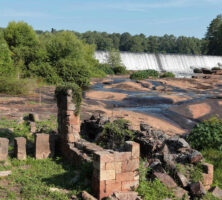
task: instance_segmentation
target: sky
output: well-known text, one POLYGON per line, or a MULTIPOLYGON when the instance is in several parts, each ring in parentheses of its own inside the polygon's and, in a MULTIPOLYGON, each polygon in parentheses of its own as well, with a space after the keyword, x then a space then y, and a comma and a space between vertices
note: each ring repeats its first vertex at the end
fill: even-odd
POLYGON ((51 30, 51 28, 55 28, 57 30, 73 30, 79 32, 96 31, 112 33, 114 32, 119 33, 128 32, 134 35, 142 33, 146 35, 146 36, 153 35, 161 36, 165 34, 173 34, 177 36, 183 35, 203 38, 211 21, 219 14, 222 13, 222 0, 0 0, 0 27, 6 27, 9 21, 24 21, 31 25, 36 30, 51 30))

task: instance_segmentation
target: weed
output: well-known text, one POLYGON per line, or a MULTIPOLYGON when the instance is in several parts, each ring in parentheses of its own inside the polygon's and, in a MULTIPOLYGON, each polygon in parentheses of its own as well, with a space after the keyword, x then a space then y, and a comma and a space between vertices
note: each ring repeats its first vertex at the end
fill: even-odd
POLYGON ((143 71, 138 71, 133 73, 130 75, 130 79, 139 80, 146 79, 150 77, 158 77, 159 75, 159 73, 155 70, 141 70, 143 71))

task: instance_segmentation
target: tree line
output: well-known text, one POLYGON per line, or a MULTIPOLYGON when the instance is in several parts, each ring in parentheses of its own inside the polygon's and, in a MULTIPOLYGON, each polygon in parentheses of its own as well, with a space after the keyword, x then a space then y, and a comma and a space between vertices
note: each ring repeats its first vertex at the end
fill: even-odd
MULTIPOLYGON (((222 15, 218 15, 215 19, 213 19, 208 28, 205 37, 201 39, 193 37, 189 37, 181 36, 177 37, 173 35, 155 36, 150 36, 146 37, 144 34, 134 35, 129 34, 131 33, 126 32, 122 34, 116 33, 111 33, 92 31, 88 31, 84 33, 74 32, 77 37, 82 40, 91 45, 95 45, 96 50, 111 51, 109 50, 125 51, 136 52, 159 53, 169 53, 188 54, 192 54, 196 55, 200 54, 205 55, 222 55, 222 15)), ((44 34, 44 31, 37 31, 38 34, 44 34)), ((52 28, 52 33, 59 32, 52 28)))

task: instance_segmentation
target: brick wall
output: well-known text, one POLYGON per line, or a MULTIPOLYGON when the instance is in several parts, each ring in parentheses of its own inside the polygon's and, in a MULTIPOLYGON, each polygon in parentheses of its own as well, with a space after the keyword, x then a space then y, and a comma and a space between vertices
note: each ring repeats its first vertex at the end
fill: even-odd
POLYGON ((138 186, 139 182, 139 172, 138 174, 139 164, 140 148, 138 143, 132 142, 128 141, 130 142, 126 142, 125 148, 127 152, 123 152, 109 151, 107 150, 95 152, 93 162, 94 167, 93 178, 93 191, 97 198, 101 199, 108 196, 114 192, 123 191, 129 191, 138 186))

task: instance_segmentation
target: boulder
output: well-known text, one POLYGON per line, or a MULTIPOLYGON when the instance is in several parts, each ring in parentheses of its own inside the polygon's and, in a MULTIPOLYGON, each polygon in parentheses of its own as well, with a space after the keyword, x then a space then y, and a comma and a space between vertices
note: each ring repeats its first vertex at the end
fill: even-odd
POLYGON ((180 172, 176 172, 175 174, 176 178, 181 186, 183 187, 187 187, 189 183, 188 179, 182 174, 180 172))
POLYGON ((202 69, 196 68, 192 71, 195 73, 203 73, 202 69))
POLYGON ((203 158, 202 154, 198 151, 197 150, 193 150, 193 151, 189 156, 189 162, 193 164, 196 163, 200 162, 203 158))
POLYGON ((213 196, 219 199, 222 199, 222 191, 219 187, 215 186, 216 187, 213 187, 208 191, 211 192, 213 196))
POLYGON ((39 121, 39 115, 35 113, 29 113, 28 117, 29 121, 35 122, 39 121))
POLYGON ((137 192, 129 191, 131 192, 116 192, 111 195, 108 199, 113 200, 141 200, 141 198, 139 197, 137 192))
POLYGON ((212 74, 212 70, 206 68, 202 68, 203 75, 204 74, 212 74))
POLYGON ((206 193, 205 189, 203 185, 199 180, 199 182, 193 183, 190 185, 190 189, 191 195, 196 197, 200 197, 206 194, 206 193))
POLYGON ((170 150, 175 151, 181 148, 190 148, 190 146, 184 139, 179 137, 180 136, 174 135, 176 136, 173 136, 169 138, 166 140, 166 144, 167 144, 170 150))
POLYGON ((85 191, 83 191, 82 194, 82 199, 85 200, 96 200, 96 198, 92 196, 92 195, 85 191))
POLYGON ((177 186, 177 184, 175 182, 168 174, 164 173, 154 172, 153 175, 154 173, 154 177, 160 180, 160 182, 162 182, 166 187, 171 188, 176 188, 177 186))
POLYGON ((143 131, 150 131, 148 130, 152 127, 147 124, 145 123, 140 123, 140 130, 143 131))

